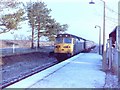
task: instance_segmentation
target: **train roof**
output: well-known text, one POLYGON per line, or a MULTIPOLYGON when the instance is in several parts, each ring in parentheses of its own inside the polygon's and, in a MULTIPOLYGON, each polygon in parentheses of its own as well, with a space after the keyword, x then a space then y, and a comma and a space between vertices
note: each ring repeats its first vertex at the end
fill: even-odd
POLYGON ((69 37, 71 37, 84 40, 85 41, 87 40, 83 38, 75 35, 69 34, 58 34, 57 37, 62 37, 60 36, 66 37, 66 35, 69 37))

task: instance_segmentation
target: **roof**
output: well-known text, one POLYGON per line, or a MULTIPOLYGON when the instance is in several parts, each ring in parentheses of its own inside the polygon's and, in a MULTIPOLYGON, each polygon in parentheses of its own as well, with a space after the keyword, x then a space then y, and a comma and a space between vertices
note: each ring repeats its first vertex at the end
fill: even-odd
POLYGON ((112 40, 112 44, 115 44, 116 38, 117 30, 120 29, 120 26, 116 26, 110 34, 109 35, 109 39, 111 36, 112 40))
POLYGON ((109 35, 109 37, 112 37, 116 35, 117 25, 109 35))
POLYGON ((117 29, 120 29, 120 25, 118 25, 118 27, 117 25, 109 35, 110 38, 111 36, 112 38, 113 34, 115 34, 117 29))
POLYGON ((61 37, 59 36, 63 35, 61 36, 66 37, 66 35, 70 37, 81 39, 86 41, 87 40, 83 38, 75 35, 69 34, 58 34, 57 37, 61 37))

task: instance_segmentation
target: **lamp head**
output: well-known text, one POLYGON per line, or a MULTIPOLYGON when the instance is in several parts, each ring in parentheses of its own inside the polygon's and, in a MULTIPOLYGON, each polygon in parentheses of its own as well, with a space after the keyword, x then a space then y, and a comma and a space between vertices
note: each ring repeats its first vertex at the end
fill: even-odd
POLYGON ((94 4, 96 3, 91 0, 89 3, 90 4, 94 4))

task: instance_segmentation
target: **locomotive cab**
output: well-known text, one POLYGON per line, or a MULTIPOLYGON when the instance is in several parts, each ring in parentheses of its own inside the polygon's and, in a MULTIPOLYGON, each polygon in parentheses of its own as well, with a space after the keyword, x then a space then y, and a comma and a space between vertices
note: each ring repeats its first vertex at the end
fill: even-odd
POLYGON ((73 55, 73 38, 66 35, 65 37, 56 37, 56 42, 55 46, 54 53, 59 54, 67 54, 69 56, 73 55))

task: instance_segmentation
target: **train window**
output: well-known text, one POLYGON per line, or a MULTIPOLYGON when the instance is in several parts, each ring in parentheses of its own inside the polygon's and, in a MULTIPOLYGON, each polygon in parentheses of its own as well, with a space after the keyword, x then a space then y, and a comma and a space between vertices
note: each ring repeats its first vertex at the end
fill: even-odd
POLYGON ((70 38, 64 38, 64 43, 72 43, 72 39, 70 38))
POLYGON ((63 38, 56 38, 56 43, 63 43, 63 38))
POLYGON ((84 42, 84 40, 80 39, 80 42, 84 42))
POLYGON ((76 41, 74 37, 73 39, 73 43, 77 42, 76 41))

